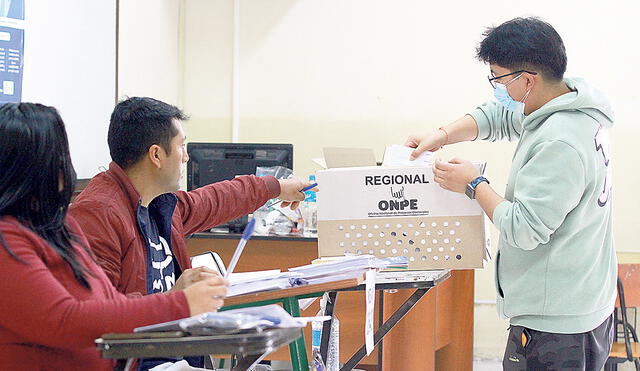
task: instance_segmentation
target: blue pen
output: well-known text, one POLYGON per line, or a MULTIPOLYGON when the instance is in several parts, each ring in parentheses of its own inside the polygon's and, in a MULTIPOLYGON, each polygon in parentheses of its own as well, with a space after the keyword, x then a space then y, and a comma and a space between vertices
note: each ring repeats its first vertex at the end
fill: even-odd
POLYGON ((234 269, 247 242, 251 237, 254 231, 255 227, 255 219, 251 219, 251 220, 244 229, 242 237, 238 244, 225 275, 225 278, 229 278, 234 269))
POLYGON ((300 190, 300 192, 304 193, 304 192, 309 190, 319 185, 317 184, 319 183, 314 183, 300 190))
MULTIPOLYGON (((303 193, 319 185, 317 184, 319 183, 314 183, 302 189, 298 191, 302 193, 303 193)), ((266 208, 269 208, 273 206, 282 202, 282 200, 279 200, 275 202, 268 205, 266 208)))

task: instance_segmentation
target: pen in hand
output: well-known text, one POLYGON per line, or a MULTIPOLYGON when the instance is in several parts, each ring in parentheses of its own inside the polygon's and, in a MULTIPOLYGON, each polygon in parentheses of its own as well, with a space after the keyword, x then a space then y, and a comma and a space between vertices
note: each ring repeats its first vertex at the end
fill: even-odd
MULTIPOLYGON (((300 190, 299 191, 299 192, 304 193, 304 192, 309 190, 318 186, 318 183, 314 183, 300 190)), ((284 200, 279 200, 277 201, 272 203, 266 206, 266 208, 269 208, 278 204, 282 202, 284 200)))
POLYGON ((254 231, 255 227, 255 219, 251 219, 245 228, 242 236, 235 251, 233 256, 227 269, 227 271, 224 278, 228 280, 232 272, 233 272, 238 261, 247 242, 251 237, 254 231))

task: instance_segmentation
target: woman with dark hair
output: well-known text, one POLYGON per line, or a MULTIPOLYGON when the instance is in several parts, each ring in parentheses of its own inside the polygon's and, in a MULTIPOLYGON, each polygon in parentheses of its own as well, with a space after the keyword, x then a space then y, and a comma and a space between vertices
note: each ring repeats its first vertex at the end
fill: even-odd
POLYGON ((89 253, 87 241, 75 221, 66 214, 74 186, 75 174, 70 158, 67 138, 63 122, 55 108, 29 103, 0 105, 0 263, 0 369, 80 369, 87 370, 112 369, 113 361, 101 359, 93 340, 106 332, 131 332, 135 327, 177 319, 217 309, 223 304, 222 297, 226 296, 226 282, 219 276, 212 276, 188 287, 184 290, 130 299, 116 291, 104 273, 89 253))

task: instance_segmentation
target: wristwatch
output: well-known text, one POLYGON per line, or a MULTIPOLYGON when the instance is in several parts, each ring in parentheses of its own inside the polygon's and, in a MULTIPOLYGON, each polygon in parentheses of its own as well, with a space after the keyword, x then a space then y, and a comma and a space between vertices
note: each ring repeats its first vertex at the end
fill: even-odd
POLYGON ((476 188, 479 183, 483 182, 487 182, 487 184, 490 184, 489 180, 487 179, 483 176, 479 176, 473 180, 468 184, 466 186, 465 194, 471 199, 475 199, 476 188))

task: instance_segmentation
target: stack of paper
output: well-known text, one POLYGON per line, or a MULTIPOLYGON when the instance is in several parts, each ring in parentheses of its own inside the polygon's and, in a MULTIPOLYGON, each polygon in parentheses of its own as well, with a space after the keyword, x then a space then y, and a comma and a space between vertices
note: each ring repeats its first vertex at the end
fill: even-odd
POLYGON ((393 257, 383 258, 382 260, 388 262, 386 269, 392 270, 403 269, 408 269, 409 263, 409 259, 405 256, 395 256, 393 257))
POLYGON ((391 265, 398 268, 406 267, 408 263, 405 257, 397 257, 380 259, 370 255, 348 256, 317 259, 311 264, 298 267, 290 268, 288 273, 277 270, 271 270, 241 273, 232 273, 230 277, 230 286, 228 290, 227 297, 270 290, 284 289, 307 284, 317 284, 357 277, 371 269, 381 270, 391 265))
MULTIPOLYGON (((407 257, 403 256, 392 256, 394 257, 381 258, 377 258, 388 265, 386 265, 385 269, 391 269, 395 270, 400 269, 408 269, 409 261, 407 257)), ((343 260, 346 257, 342 256, 335 257, 324 257, 318 258, 312 261, 312 264, 322 264, 339 261, 343 260)))
POLYGON ((295 273, 301 273, 303 278, 310 284, 315 284, 351 278, 358 276, 371 269, 384 269, 388 263, 371 255, 360 255, 356 256, 332 257, 330 261, 326 261, 321 264, 312 264, 288 269, 295 273))
POLYGON ((229 280, 232 285, 237 284, 243 283, 247 281, 253 281, 263 279, 269 279, 278 277, 281 273, 281 270, 277 269, 272 270, 256 271, 251 272, 233 273, 230 275, 229 280))
POLYGON ((227 296, 228 297, 268 290, 283 289, 295 286, 301 283, 299 279, 302 275, 297 273, 289 272, 280 272, 280 270, 263 271, 240 273, 232 273, 230 277, 230 285, 228 289, 227 296))

